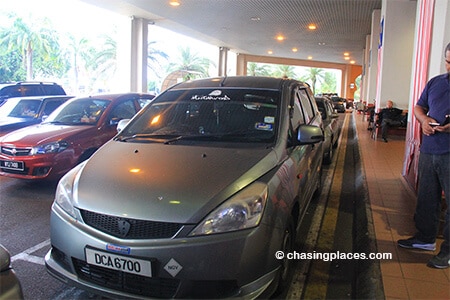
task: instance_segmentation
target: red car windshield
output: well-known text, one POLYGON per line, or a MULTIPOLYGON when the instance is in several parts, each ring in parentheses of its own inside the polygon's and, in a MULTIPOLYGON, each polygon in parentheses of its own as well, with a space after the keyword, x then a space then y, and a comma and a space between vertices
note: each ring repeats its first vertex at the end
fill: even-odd
POLYGON ((55 123, 69 125, 94 125, 96 124, 106 108, 110 103, 110 101, 101 99, 77 99, 73 101, 67 103, 67 105, 63 105, 60 109, 58 109, 53 113, 46 119, 45 123, 55 123))

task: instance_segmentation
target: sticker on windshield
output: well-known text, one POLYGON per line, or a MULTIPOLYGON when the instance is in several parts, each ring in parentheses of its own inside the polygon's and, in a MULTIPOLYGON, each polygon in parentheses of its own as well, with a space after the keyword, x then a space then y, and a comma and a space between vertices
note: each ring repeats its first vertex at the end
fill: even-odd
POLYGON ((196 101, 230 101, 231 99, 230 97, 226 95, 222 95, 222 91, 220 90, 215 90, 213 91, 207 95, 193 95, 191 98, 191 100, 196 101))
POLYGON ((265 116, 264 118, 264 122, 267 123, 274 124, 275 122, 275 118, 272 116, 265 116))
POLYGON ((256 130, 273 131, 273 124, 271 124, 265 123, 259 122, 255 124, 255 128, 256 130))

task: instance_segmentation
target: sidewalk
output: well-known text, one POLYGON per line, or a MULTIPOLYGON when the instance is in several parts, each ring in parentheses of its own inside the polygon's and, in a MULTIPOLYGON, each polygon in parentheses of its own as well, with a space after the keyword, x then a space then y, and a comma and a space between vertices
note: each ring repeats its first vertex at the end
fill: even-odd
POLYGON ((411 237, 415 232, 413 217, 415 208, 415 195, 403 179, 401 175, 403 164, 405 145, 404 138, 394 136, 388 139, 388 143, 384 143, 380 138, 376 141, 372 139, 362 115, 353 111, 356 123, 359 145, 368 188, 375 233, 377 241, 378 253, 393 253, 393 260, 380 261, 385 298, 388 299, 450 299, 450 268, 442 270, 433 269, 426 266, 427 261, 438 252, 443 237, 438 238, 436 252, 409 250, 400 248, 395 244, 398 239, 411 237))

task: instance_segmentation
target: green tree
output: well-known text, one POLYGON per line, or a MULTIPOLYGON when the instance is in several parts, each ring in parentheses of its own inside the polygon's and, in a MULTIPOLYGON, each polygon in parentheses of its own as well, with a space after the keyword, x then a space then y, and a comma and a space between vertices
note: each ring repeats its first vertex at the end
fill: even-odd
MULTIPOLYGON (((60 71, 63 67, 61 65, 61 61, 55 60, 59 55, 59 48, 58 36, 54 30, 48 18, 37 20, 33 23, 28 23, 22 18, 12 14, 8 16, 12 20, 12 24, 9 28, 1 30, 0 35, 0 44, 6 45, 8 52, 16 52, 20 53, 26 73, 26 79, 31 81, 34 77, 34 58, 38 61, 40 65, 38 69, 40 73, 49 75, 49 73, 54 74, 50 70, 60 71)), ((31 18, 27 21, 31 22, 36 19, 31 18)))
POLYGON ((17 52, 7 52, 5 47, 0 46, 0 82, 19 81, 24 81, 26 78, 25 68, 21 68, 21 62, 22 60, 20 54, 17 52))
POLYGON ((158 78, 162 78, 162 75, 160 71, 162 68, 162 60, 166 62, 169 58, 169 57, 165 52, 161 50, 156 47, 156 41, 152 41, 148 42, 148 48, 147 63, 148 67, 158 78))
POLYGON ((265 64, 260 64, 253 62, 248 62, 247 65, 247 74, 250 76, 270 76, 270 66, 269 66, 265 64))
POLYGON ((301 80, 307 82, 311 85, 311 87, 313 94, 316 94, 316 84, 322 82, 323 82, 325 76, 324 72, 325 73, 324 69, 318 68, 308 68, 306 74, 301 77, 301 80))
POLYGON ((184 80, 206 77, 210 76, 209 75, 209 69, 210 65, 216 65, 209 59, 204 57, 200 57, 197 53, 192 53, 190 47, 179 47, 180 55, 175 63, 170 63, 168 68, 169 72, 178 71, 184 71, 188 75, 185 75, 184 80))
POLYGON ((337 84, 336 77, 335 73, 331 72, 325 72, 323 77, 323 81, 320 87, 320 88, 317 89, 317 93, 323 93, 332 92, 336 92, 337 90, 337 84))
POLYGON ((115 38, 109 34, 103 34, 99 37, 103 47, 99 51, 93 50, 92 58, 88 65, 88 69, 90 69, 96 73, 96 78, 102 79, 113 78, 117 70, 117 43, 115 38))
POLYGON ((276 65, 272 75, 276 77, 294 78, 297 76, 295 70, 296 69, 292 66, 286 65, 276 65))

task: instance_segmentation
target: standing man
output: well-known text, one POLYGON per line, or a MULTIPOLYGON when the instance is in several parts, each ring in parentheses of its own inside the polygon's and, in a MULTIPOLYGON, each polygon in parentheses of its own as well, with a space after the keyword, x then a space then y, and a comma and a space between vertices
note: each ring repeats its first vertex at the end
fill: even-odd
POLYGON ((423 136, 419 157, 417 206, 414 218, 417 232, 414 236, 408 239, 398 241, 398 245, 404 248, 434 251, 436 247, 436 237, 439 226, 439 216, 441 212, 442 191, 444 191, 447 207, 443 234, 444 240, 440 248, 440 252, 429 261, 427 266, 437 268, 448 268, 450 264, 450 234, 449 230, 450 216, 450 126, 449 119, 450 112, 450 42, 445 49, 445 65, 447 73, 432 78, 425 87, 414 109, 415 116, 421 125, 423 136))

